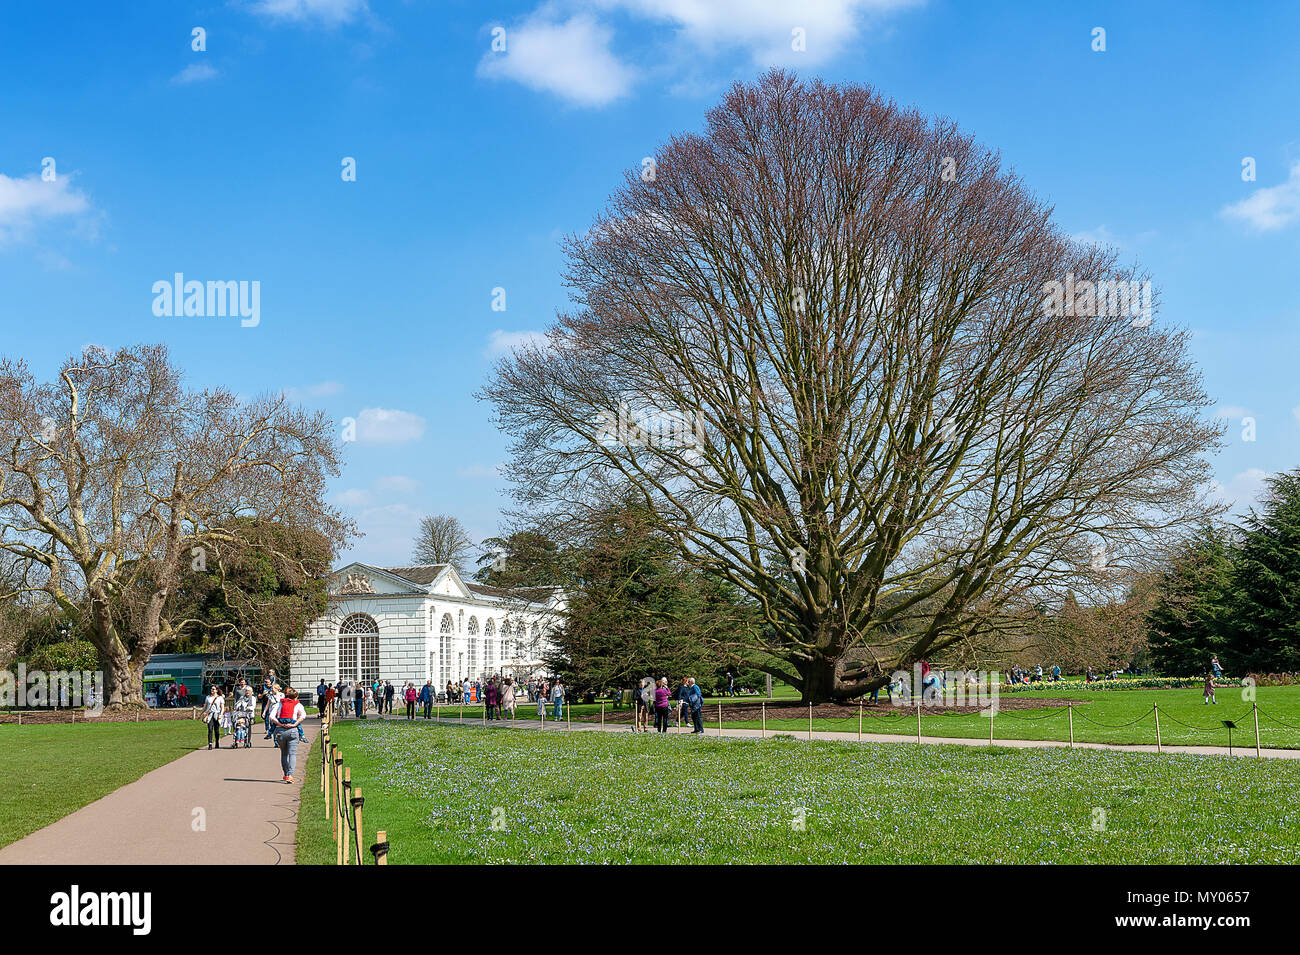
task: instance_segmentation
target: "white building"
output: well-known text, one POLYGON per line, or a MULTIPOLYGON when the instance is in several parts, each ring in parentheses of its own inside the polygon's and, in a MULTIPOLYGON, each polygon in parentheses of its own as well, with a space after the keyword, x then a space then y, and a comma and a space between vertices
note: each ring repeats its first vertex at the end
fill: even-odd
POLYGON ((290 676, 301 688, 312 687, 323 677, 327 682, 384 679, 399 685, 408 680, 422 686, 427 679, 442 690, 448 682, 500 674, 525 679, 541 670, 564 599, 559 588, 534 588, 513 593, 464 581, 452 566, 444 564, 388 568, 352 563, 334 572, 329 579, 329 612, 308 625, 302 638, 290 642, 290 676))

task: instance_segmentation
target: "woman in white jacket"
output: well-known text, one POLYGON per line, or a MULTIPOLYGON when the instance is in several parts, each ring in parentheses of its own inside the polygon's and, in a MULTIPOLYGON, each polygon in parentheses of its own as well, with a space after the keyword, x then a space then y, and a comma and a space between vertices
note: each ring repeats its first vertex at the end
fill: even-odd
POLYGON ((224 699, 217 686, 213 685, 210 689, 209 695, 205 698, 204 718, 207 725, 208 737, 208 750, 212 749, 215 741, 216 748, 220 748, 221 724, 224 711, 224 699))

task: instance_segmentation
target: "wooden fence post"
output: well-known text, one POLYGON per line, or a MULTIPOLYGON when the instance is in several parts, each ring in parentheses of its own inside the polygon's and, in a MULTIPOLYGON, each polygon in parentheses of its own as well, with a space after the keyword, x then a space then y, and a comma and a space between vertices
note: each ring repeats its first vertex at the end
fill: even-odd
POLYGON ((1069 738, 1070 748, 1074 749, 1074 736, 1073 713, 1072 703, 1067 704, 1069 721, 1069 738))
POLYGON ((344 810, 347 815, 341 824, 342 840, 339 850, 342 865, 348 865, 351 818, 351 787, 350 768, 344 767, 343 802, 344 810))
POLYGON ((921 718, 921 706, 919 698, 916 703, 917 717, 917 741, 919 745, 922 739, 921 718))
POLYGON ((603 731, 605 724, 605 712, 604 703, 602 700, 601 705, 601 727, 603 731))
POLYGON ((808 739, 811 741, 813 737, 813 705, 809 703, 809 720, 808 739))
POLYGON ((761 702, 761 738, 765 738, 765 727, 766 705, 766 701, 761 702))
POLYGON ((723 724, 722 713, 722 704, 718 703, 718 712, 719 734, 720 738, 722 735, 723 724))
POLYGON ((1158 703, 1153 702, 1153 712, 1155 720, 1155 726, 1157 741, 1157 751, 1158 753, 1162 752, 1162 745, 1158 709, 1158 703))
POLYGON ((858 740, 862 741, 863 721, 863 704, 861 700, 859 702, 859 717, 858 736, 858 740))
POLYGON ((387 865, 387 836, 386 831, 378 830, 376 835, 378 850, 375 854, 375 865, 387 865))
POLYGON ((355 809, 356 831, 356 853, 357 865, 363 865, 363 848, 364 844, 363 829, 363 807, 364 801, 361 787, 356 787, 354 796, 351 801, 355 809))

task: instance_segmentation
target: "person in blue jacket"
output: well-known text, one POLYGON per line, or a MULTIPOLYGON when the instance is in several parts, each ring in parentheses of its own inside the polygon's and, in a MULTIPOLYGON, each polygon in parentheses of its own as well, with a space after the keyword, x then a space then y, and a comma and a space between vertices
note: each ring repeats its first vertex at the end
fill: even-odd
POLYGON ((419 701, 422 705, 424 719, 430 719, 433 705, 435 692, 430 681, 426 681, 426 683, 421 690, 419 696, 419 701))
POLYGON ((702 717, 703 695, 693 677, 687 677, 684 682, 685 684, 681 692, 681 698, 687 705, 694 728, 691 733, 694 735, 702 735, 704 731, 702 717))

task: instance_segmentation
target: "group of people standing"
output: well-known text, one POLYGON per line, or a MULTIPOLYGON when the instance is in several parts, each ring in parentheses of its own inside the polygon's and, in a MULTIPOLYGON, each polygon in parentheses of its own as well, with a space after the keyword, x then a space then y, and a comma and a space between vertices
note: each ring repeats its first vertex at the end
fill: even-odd
MULTIPOLYGON (((633 732, 648 732, 650 715, 653 711, 656 732, 664 733, 668 732, 674 694, 666 677, 655 679, 647 677, 641 679, 632 694, 634 709, 633 732)), ((675 695, 677 716, 676 725, 685 726, 688 718, 693 726, 692 734, 703 735, 703 693, 693 677, 684 677, 675 695)))

